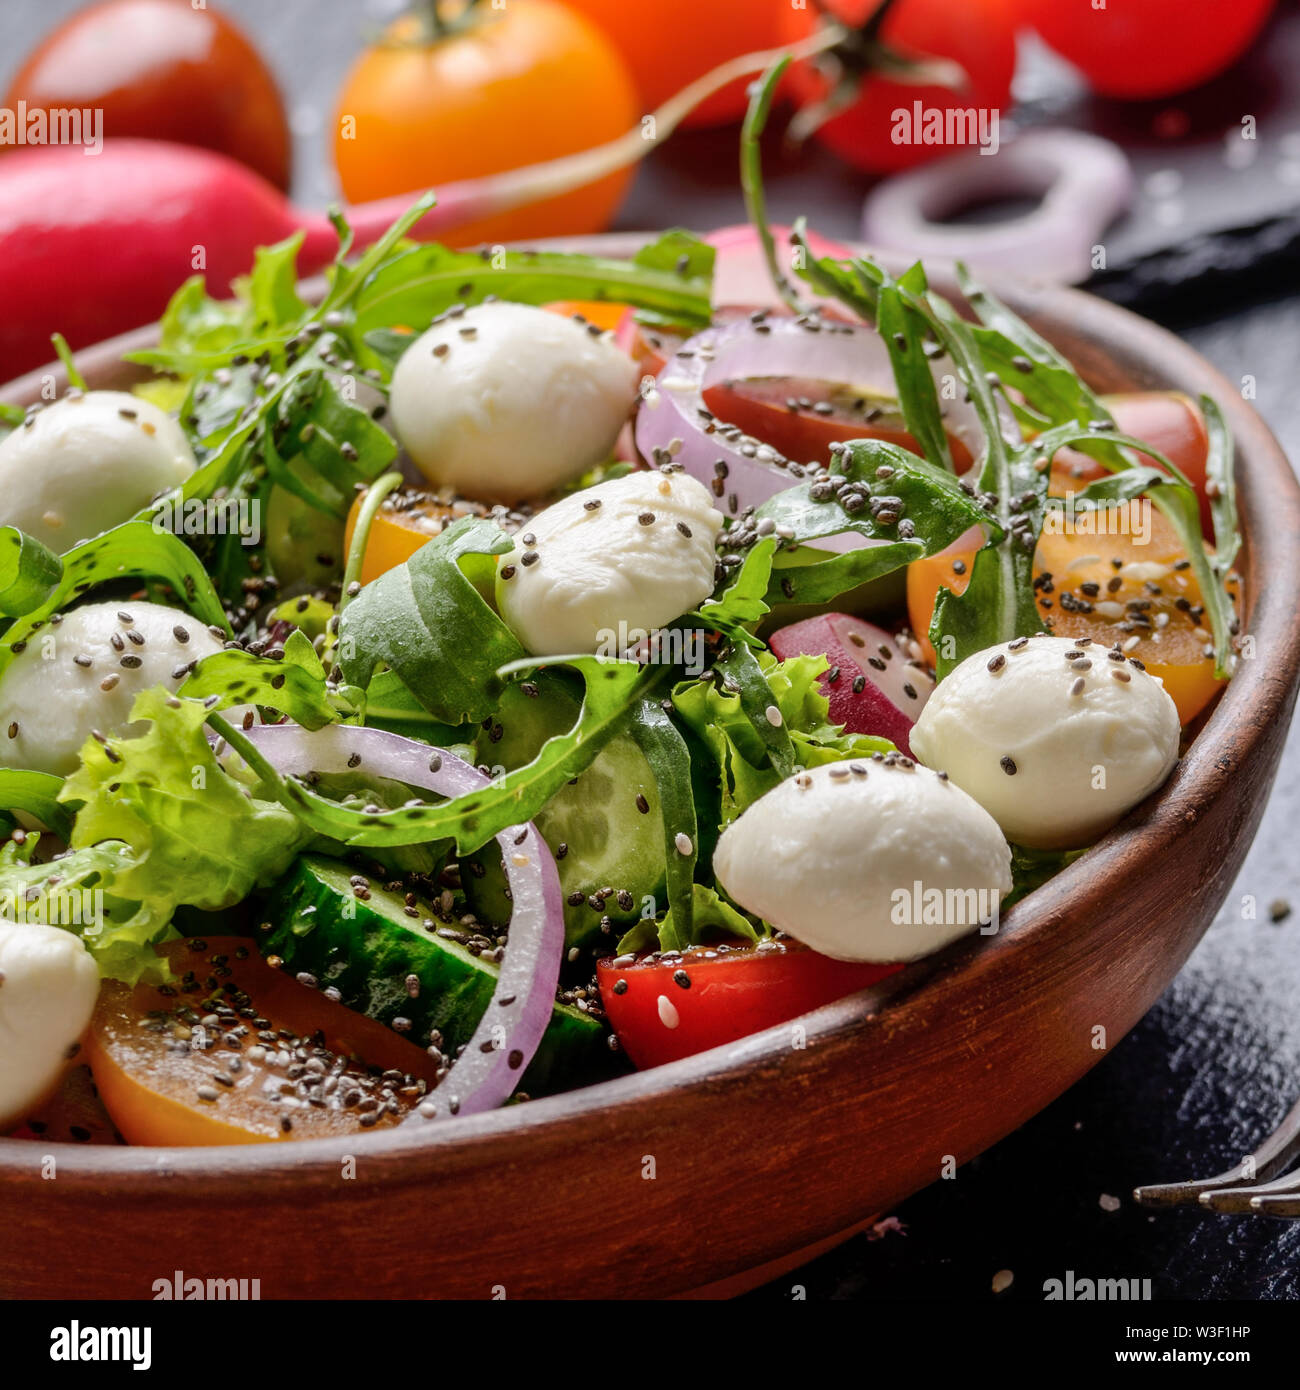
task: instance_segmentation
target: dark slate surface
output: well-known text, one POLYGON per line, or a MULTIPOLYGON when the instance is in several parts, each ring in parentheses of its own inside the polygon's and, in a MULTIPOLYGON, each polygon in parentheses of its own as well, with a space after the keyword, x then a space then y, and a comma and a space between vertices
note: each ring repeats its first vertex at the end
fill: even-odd
MULTIPOLYGON (((1300 1225, 1176 1213, 1152 1216, 1134 1207, 1127 1194, 1139 1182, 1218 1172, 1254 1147, 1300 1090, 1300 911, 1274 925, 1268 909, 1276 899, 1300 903, 1300 857, 1295 853, 1300 742, 1293 733, 1261 833, 1213 929, 1155 1010, 1086 1080, 989 1154, 905 1204, 896 1214, 903 1227, 860 1238, 751 1296, 787 1298, 796 1284, 814 1298, 920 1297, 986 1301, 995 1272, 1009 1269, 1015 1280, 1001 1298, 1040 1298, 1043 1281, 1071 1269, 1081 1277, 1151 1277, 1156 1297, 1276 1299, 1300 1297, 1300 1225), (1103 1208, 1102 1196, 1120 1198, 1117 1211, 1103 1208), (1258 907, 1254 921, 1243 914, 1250 898, 1258 907)), ((1133 215, 1107 239, 1116 265, 1167 248, 1196 233, 1295 211, 1300 182, 1300 20, 1292 11, 1242 70, 1193 99, 1138 108, 1089 102, 1053 64, 1035 60, 1020 83, 1028 120, 1072 118, 1126 141, 1144 190, 1133 215), (1252 159, 1226 158, 1227 135, 1248 113, 1258 118, 1259 142, 1252 159), (1180 214, 1155 213, 1153 199, 1173 183, 1180 214), (1188 133, 1178 140, 1157 133, 1185 123, 1188 133)), ((1286 258, 1243 290, 1231 287, 1209 299, 1195 283, 1157 301, 1157 313, 1234 380, 1256 378, 1259 407, 1293 457, 1300 457, 1300 275, 1286 258)), ((324 204, 333 194, 326 139, 333 98, 360 34, 399 7, 393 0, 224 0, 252 29, 285 83, 298 143, 296 194, 303 203, 324 204)), ((621 226, 641 227, 678 223, 703 227, 740 220, 733 131, 690 135, 644 170, 623 211, 621 226)), ((802 164, 778 160, 771 174, 774 217, 806 212, 827 235, 853 235, 866 180, 816 152, 802 164)), ((77 0, 8 0, 2 77, 47 27, 77 7, 77 0)))

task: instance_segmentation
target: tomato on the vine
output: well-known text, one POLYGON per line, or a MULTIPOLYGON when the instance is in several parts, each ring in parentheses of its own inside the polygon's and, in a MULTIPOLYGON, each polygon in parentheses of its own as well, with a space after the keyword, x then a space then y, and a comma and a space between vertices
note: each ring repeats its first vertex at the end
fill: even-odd
POLYGON ((1275 6, 1275 0, 1168 0, 1112 0, 1100 9, 1090 0, 1021 0, 1022 13, 1049 45, 1083 72, 1094 90, 1104 95, 1121 98, 1159 98, 1185 91, 1223 72, 1239 59, 1260 32, 1275 6))
MULTIPOLYGON (((402 16, 354 64, 338 97, 333 152, 342 189, 349 202, 361 202, 500 172, 577 153, 608 142, 630 130, 640 112, 633 81, 615 47, 589 20, 552 0, 511 0, 506 8, 432 0, 427 9, 402 16)), ((445 240, 460 245, 595 232, 607 227, 632 177, 631 170, 621 170, 574 191, 458 227, 445 240)))
MULTIPOLYGON (((903 169, 955 151, 952 145, 897 141, 896 111, 913 112, 918 101, 924 112, 972 109, 977 112, 999 112, 1008 105, 1016 60, 1015 21, 1007 0, 967 0, 959 5, 947 0, 900 0, 886 18, 879 38, 889 48, 912 58, 928 57, 951 60, 963 68, 968 80, 958 89, 937 85, 910 85, 874 73, 867 76, 856 103, 818 127, 816 138, 859 169, 883 173, 903 169)), ((830 80, 809 61, 791 68, 789 87, 801 107, 823 100, 830 89, 830 80)), ((879 7, 879 0, 824 0, 824 8, 834 17, 857 27, 865 23, 879 7)), ((786 10, 784 40, 790 44, 806 38, 820 21, 816 8, 786 10)))

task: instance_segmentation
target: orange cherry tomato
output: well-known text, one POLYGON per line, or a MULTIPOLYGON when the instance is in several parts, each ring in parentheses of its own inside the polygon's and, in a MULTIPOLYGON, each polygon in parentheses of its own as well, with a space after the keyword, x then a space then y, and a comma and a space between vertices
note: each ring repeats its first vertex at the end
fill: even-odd
POLYGON ((38 108, 87 108, 103 110, 103 136, 152 138, 217 150, 245 163, 282 190, 290 185, 291 139, 283 104, 274 76, 245 35, 232 21, 214 9, 184 0, 106 0, 80 10, 59 26, 31 54, 11 82, 2 105, 13 111, 21 100, 29 112, 38 108))
MULTIPOLYGON (((449 31, 432 36, 426 18, 414 13, 398 18, 381 41, 365 50, 350 70, 338 98, 333 150, 342 190, 350 201, 361 202, 495 173, 572 154, 606 143, 630 129, 640 113, 632 79, 612 43, 589 20, 550 0, 513 0, 501 9, 483 3, 475 8, 439 0, 438 12, 449 31)), ((445 239, 459 245, 595 232, 607 227, 633 175, 625 169, 580 189, 458 228, 445 239)))
MULTIPOLYGON (((1146 505, 1142 511, 1151 528, 1144 543, 1141 533, 1100 536, 1077 530, 1067 519, 1060 530, 1043 530, 1034 556, 1039 610, 1046 628, 1059 636, 1092 638, 1108 647, 1118 643, 1163 682, 1185 724, 1197 716, 1222 684, 1215 677, 1200 589, 1173 525, 1156 508, 1146 505)), ((977 527, 941 553, 910 564, 907 573, 908 617, 928 660, 935 655, 927 636, 939 588, 964 593, 982 535, 977 527)), ((1236 602, 1240 590, 1234 577, 1228 588, 1236 602)))
POLYGON ((419 1100, 419 1080, 432 1089, 437 1068, 425 1052, 383 1025, 339 1005, 263 960, 252 940, 235 937, 175 941, 158 949, 171 963, 177 981, 164 987, 105 982, 87 1039, 87 1053, 101 1099, 120 1133, 129 1143, 170 1147, 267 1142, 345 1134, 398 1123, 419 1100), (375 1068, 402 1073, 391 1097, 397 1108, 364 1125, 361 1118, 386 1105, 373 1078, 375 1068), (339 1081, 313 1103, 307 1092, 337 1072, 339 1081), (239 1014, 241 1008, 254 1010, 252 1019, 239 1014), (276 1034, 273 1043, 258 1034, 276 1034))
MULTIPOLYGON (((464 499, 444 500, 442 496, 413 489, 404 489, 387 497, 372 522, 362 563, 361 581, 364 585, 406 561, 429 540, 440 534, 447 524, 466 516, 496 516, 507 529, 514 529, 503 509, 464 499)), ((350 510, 346 525, 344 554, 348 553, 364 493, 359 495, 350 510)))
MULTIPOLYGON (((645 114, 677 92, 724 62, 751 52, 778 48, 783 44, 784 14, 791 0, 657 0, 652 3, 633 3, 629 0, 565 0, 569 7, 582 13, 605 32, 622 54, 635 78, 645 114)), ((684 123, 688 126, 714 126, 742 119, 747 105, 746 87, 758 74, 733 82, 701 104, 684 123)))
POLYGON ((578 316, 604 330, 615 331, 619 329, 630 309, 627 305, 609 301, 591 301, 570 300, 554 302, 543 306, 547 311, 566 317, 578 316))

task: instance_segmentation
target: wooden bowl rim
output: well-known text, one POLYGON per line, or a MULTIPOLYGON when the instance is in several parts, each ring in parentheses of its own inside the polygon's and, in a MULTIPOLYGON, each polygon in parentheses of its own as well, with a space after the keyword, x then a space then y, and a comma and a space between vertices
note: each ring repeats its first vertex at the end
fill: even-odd
MULTIPOLYGON (((1215 799, 1232 795, 1233 770, 1287 710, 1300 670, 1300 632, 1295 583, 1264 583, 1267 576, 1300 574, 1300 485, 1277 438, 1230 382, 1177 336, 1136 314, 1077 290, 988 275, 986 282, 1024 316, 1064 322, 1119 361, 1148 367, 1184 391, 1213 394, 1225 411, 1236 439, 1240 512, 1245 543, 1237 568, 1244 573, 1248 629, 1269 657, 1243 661, 1168 783, 1082 857, 1010 910, 996 936, 963 940, 870 989, 818 1009, 802 1018, 808 1046, 868 1026, 884 1006, 896 1012, 901 1026, 917 1010, 941 1009, 955 1001, 1008 953, 1013 957, 1035 948, 1042 933, 1086 901, 1098 905, 1121 883, 1106 885, 1106 872, 1135 853, 1145 858, 1169 853, 1215 799), (1239 758, 1221 759, 1215 749, 1228 728, 1235 728, 1239 758)), ((439 1167, 486 1161, 498 1135, 569 1127, 577 1144, 588 1126, 686 1090, 717 1091, 747 1074, 773 1068, 789 1050, 789 1023, 680 1061, 561 1094, 423 1129, 399 1127, 359 1139, 355 1136, 286 1143, 172 1149, 57 1144, 60 1180, 90 1190, 106 1179, 129 1175, 131 1201, 148 1201, 174 1188, 175 1178, 208 1179, 236 1175, 252 1195, 286 1182, 335 1182, 340 1161, 354 1150, 382 1163, 384 1181, 414 1181, 439 1167)), ((156 341, 154 324, 85 349, 76 356, 91 381, 127 353, 156 341)), ((10 1183, 38 1179, 40 1144, 0 1138, 0 1178, 10 1183)), ((618 234, 563 243, 619 256, 644 243, 642 234, 618 234)), ((5 398, 34 399, 53 367, 26 375, 2 390, 5 398)), ((948 277, 934 276, 939 290, 959 298, 948 277)))

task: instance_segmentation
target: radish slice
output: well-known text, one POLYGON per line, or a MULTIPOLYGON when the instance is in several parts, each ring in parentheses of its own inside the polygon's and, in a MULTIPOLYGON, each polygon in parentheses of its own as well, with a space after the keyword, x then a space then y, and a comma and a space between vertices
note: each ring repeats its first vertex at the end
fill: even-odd
POLYGON ((781 660, 800 655, 826 655, 831 667, 819 683, 829 702, 831 720, 851 732, 888 738, 899 750, 911 756, 910 732, 936 684, 930 672, 893 636, 868 622, 840 612, 807 619, 772 633, 769 646, 781 660))
MULTIPOLYGON (((439 1087, 403 1123, 425 1123, 498 1108, 513 1094, 550 1021, 564 948, 563 904, 557 868, 550 850, 533 825, 512 827, 497 837, 513 902, 508 941, 493 996, 470 1041, 439 1087)), ((250 728, 245 735, 282 774, 302 776, 312 772, 343 773, 358 754, 367 772, 452 798, 489 785, 489 780, 475 768, 447 752, 377 729, 336 724, 311 733, 294 724, 250 728)))

